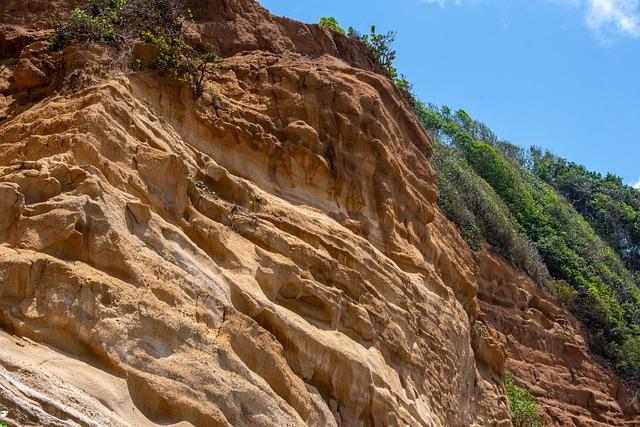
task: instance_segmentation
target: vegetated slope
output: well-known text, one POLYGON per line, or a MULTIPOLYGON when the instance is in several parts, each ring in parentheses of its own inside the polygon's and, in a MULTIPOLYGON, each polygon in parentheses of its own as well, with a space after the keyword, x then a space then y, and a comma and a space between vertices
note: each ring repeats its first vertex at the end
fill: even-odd
POLYGON ((546 182, 551 185, 573 205, 589 223, 599 235, 604 240, 617 252, 629 270, 637 276, 640 272, 640 190, 624 184, 621 178, 611 174, 604 176, 598 173, 588 171, 585 167, 558 157, 549 152, 543 153, 535 148, 532 152, 532 169, 535 174, 546 182))
POLYGON ((4 351, 0 353, 0 398, 18 424, 181 425, 509 425, 509 415, 502 384, 504 355, 490 334, 480 334, 474 258, 436 206, 436 178, 427 159, 432 144, 392 82, 374 70, 359 46, 319 28, 272 17, 253 1, 200 1, 191 31, 204 41, 218 40, 223 59, 218 76, 196 102, 189 89, 164 78, 152 69, 131 73, 104 71, 118 53, 111 47, 75 45, 51 54, 43 41, 21 46, 19 57, 6 53, 1 78, 3 119, 0 123, 0 322, 4 351))
MULTIPOLYGON (((639 352, 637 311, 640 307, 634 272, 627 269, 614 250, 603 241, 585 219, 559 194, 536 175, 549 176, 551 168, 544 168, 540 156, 528 157, 525 151, 498 139, 485 125, 470 118, 464 111, 452 112, 447 108, 428 107, 417 103, 417 113, 424 125, 436 136, 434 159, 441 192, 439 203, 472 247, 479 251, 485 243, 534 278, 541 290, 550 292, 582 321, 591 349, 606 357, 610 366, 637 387, 639 352)), ((513 340, 506 340, 509 368, 513 360, 529 363, 546 352, 556 356, 549 359, 542 356, 540 366, 527 368, 534 374, 524 375, 519 365, 520 381, 527 384, 543 402, 550 402, 548 409, 561 402, 568 403, 567 412, 575 414, 577 426, 584 422, 582 414, 608 426, 612 421, 602 416, 611 403, 603 403, 601 397, 607 394, 617 400, 631 422, 637 422, 638 397, 624 391, 615 380, 604 387, 594 387, 600 377, 588 365, 597 366, 592 361, 584 363, 583 349, 573 354, 563 348, 581 348, 579 336, 577 344, 565 339, 570 336, 563 332, 560 346, 554 329, 564 330, 571 322, 555 320, 560 316, 561 308, 547 309, 557 303, 544 302, 540 308, 539 296, 532 298, 530 285, 519 284, 514 290, 483 286, 490 280, 480 279, 482 309, 492 320, 488 321, 501 333, 513 336, 513 340), (520 309, 529 325, 524 328, 517 326, 520 309), (568 383, 574 385, 575 392, 569 392, 559 379, 563 374, 568 383), (525 289, 524 295, 517 288, 525 289)), ((563 426, 572 418, 550 409, 545 411, 547 418, 563 426)), ((616 214, 610 205, 602 204, 600 216, 609 217, 616 214)), ((636 190, 627 188, 625 192, 632 195, 636 190)), ((574 324, 573 333, 579 335, 578 328, 574 324)), ((524 282, 519 279, 508 282, 524 282)))

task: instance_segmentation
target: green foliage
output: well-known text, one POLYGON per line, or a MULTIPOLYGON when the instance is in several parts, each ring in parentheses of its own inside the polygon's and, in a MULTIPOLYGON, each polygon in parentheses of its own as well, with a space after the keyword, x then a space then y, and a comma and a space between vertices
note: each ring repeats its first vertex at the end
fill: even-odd
MULTIPOLYGON (((526 237, 520 232, 518 223, 513 217, 508 207, 492 187, 473 170, 461 151, 441 140, 448 138, 442 133, 435 138, 432 163, 437 171, 439 194, 438 203, 446 215, 456 225, 462 236, 473 250, 481 250, 485 241, 507 259, 527 273, 539 284, 545 287, 549 286, 549 274, 539 254, 526 237)), ((445 122, 439 112, 416 101, 415 106, 416 115, 427 128, 432 130, 445 126, 445 122)), ((456 130, 449 125, 451 131, 456 130)))
POLYGON ((178 81, 188 84, 193 88, 195 99, 199 98, 204 93, 204 85, 208 77, 214 76, 217 72, 219 65, 219 59, 215 53, 208 51, 199 51, 185 41, 181 35, 166 35, 158 34, 150 30, 146 30, 141 32, 140 36, 143 41, 154 44, 159 47, 160 52, 154 61, 156 67, 178 81))
POLYGON ((521 388, 516 385, 511 374, 507 373, 505 377, 505 388, 512 416, 512 420, 515 427, 542 427, 538 405, 528 389, 521 388))
MULTIPOLYGON (((436 139, 433 162, 438 174, 441 195, 439 203, 473 248, 479 248, 483 242, 488 242, 514 263, 534 277, 538 283, 548 287, 587 327, 593 348, 608 359, 626 379, 640 381, 639 347, 640 331, 640 292, 634 277, 614 250, 593 231, 601 225, 611 231, 611 215, 626 219, 613 224, 631 224, 635 219, 633 212, 617 202, 623 200, 620 180, 601 178, 607 182, 600 187, 589 186, 583 191, 584 178, 567 178, 565 173, 556 174, 557 164, 551 167, 548 159, 544 163, 535 152, 529 154, 507 142, 498 140, 486 126, 473 120, 464 110, 454 112, 445 107, 439 109, 417 103, 416 116, 436 139), (600 206, 589 222, 551 186, 546 181, 554 182, 556 175, 562 184, 557 185, 564 191, 580 191, 588 206, 600 206), (594 188, 607 188, 600 193, 586 194, 594 188), (548 280, 547 269, 553 280, 548 280)), ((625 196, 625 205, 632 206, 630 198, 625 196)))
POLYGON ((352 27, 349 27, 347 31, 347 37, 355 39, 361 40, 362 35, 356 30, 352 27))
MULTIPOLYGON (((181 83, 189 84, 193 89, 195 99, 203 95, 206 79, 216 74, 219 64, 218 56, 210 51, 199 51, 186 41, 182 28, 184 21, 190 17, 190 11, 185 9, 181 0, 87 0, 82 8, 73 8, 67 23, 58 27, 50 43, 50 48, 55 50, 76 42, 87 41, 102 43, 110 43, 119 48, 123 48, 139 39, 158 46, 160 53, 155 60, 155 66, 181 83)), ((134 60, 130 65, 135 69, 142 69, 142 62, 134 60)), ((96 73, 104 71, 102 63, 99 70, 95 68, 96 73)))
POLYGON ((174 36, 182 33, 182 26, 189 12, 184 8, 182 0, 84 0, 81 7, 77 7, 72 10, 66 22, 56 26, 56 31, 50 43, 50 48, 55 50, 77 42, 85 42, 110 43, 117 47, 121 47, 137 37, 141 31, 152 29, 156 32, 160 32, 174 36))
POLYGON ((640 370, 640 338, 637 336, 634 337, 625 341, 620 350, 620 361, 618 365, 619 371, 623 373, 624 376, 628 377, 636 375, 640 370))
POLYGON ((375 25, 371 25, 369 34, 361 36, 361 39, 371 50, 372 55, 374 59, 383 69, 390 79, 394 82, 398 77, 397 69, 393 65, 396 58, 396 51, 392 50, 391 46, 395 40, 396 35, 396 31, 390 31, 385 34, 377 33, 375 25))
POLYGON ((134 58, 131 65, 134 70, 141 70, 144 68, 144 64, 140 59, 136 58, 134 58))
POLYGON ((623 184, 621 178, 609 174, 605 176, 598 173, 588 171, 585 167, 559 158, 548 152, 544 153, 537 149, 532 149, 533 171, 537 176, 552 186, 573 205, 606 242, 613 248, 622 259, 628 268, 637 274, 640 270, 640 191, 629 186, 623 184))
MULTIPOLYGON (((357 40, 364 44, 370 51, 372 59, 381 67, 384 72, 397 87, 412 96, 412 85, 405 75, 399 74, 394 64, 397 54, 392 48, 396 35, 396 31, 390 31, 385 34, 378 33, 375 25, 371 25, 369 34, 362 35, 352 27, 349 27, 346 33, 347 37, 357 40)), ((341 34, 345 34, 344 28, 340 27, 336 19, 332 17, 324 17, 320 19, 319 25, 323 27, 341 34)))
POLYGON ((395 85, 399 88, 410 93, 412 92, 413 88, 413 86, 408 79, 404 74, 399 75, 401 76, 395 78, 394 81, 395 85))
POLYGON ((112 20, 106 17, 89 15, 85 10, 75 7, 70 14, 70 18, 68 23, 58 28, 50 39, 48 46, 50 50, 56 50, 73 43, 80 41, 85 42, 112 43, 116 41, 117 37, 116 32, 113 26, 112 20))
POLYGON ((333 17, 322 17, 319 21, 319 25, 322 27, 327 29, 344 35, 345 33, 344 29, 340 26, 337 20, 333 17))
POLYGON ((557 300, 564 304, 568 306, 571 302, 575 300, 577 296, 577 292, 564 280, 558 280, 554 282, 553 294, 557 300))

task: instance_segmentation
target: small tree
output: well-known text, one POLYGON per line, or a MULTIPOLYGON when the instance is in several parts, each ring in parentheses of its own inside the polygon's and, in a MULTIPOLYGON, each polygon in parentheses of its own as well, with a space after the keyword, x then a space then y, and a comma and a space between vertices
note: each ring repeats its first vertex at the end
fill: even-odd
POLYGON ((155 45, 161 50, 154 62, 156 67, 178 81, 184 83, 189 84, 193 90, 194 98, 198 98, 204 93, 204 87, 207 78, 215 76, 218 70, 220 61, 217 55, 210 51, 198 51, 183 39, 181 35, 169 35, 165 36, 156 34, 152 31, 142 31, 140 37, 144 41, 155 45))
POLYGON ((196 54, 188 64, 187 69, 189 76, 190 83, 193 89, 195 99, 199 98, 203 94, 205 85, 207 79, 216 75, 219 67, 220 61, 216 54, 209 52, 202 52, 196 54))
POLYGON ((396 31, 390 31, 385 34, 381 34, 377 33, 375 24, 370 27, 370 34, 361 37, 362 41, 371 49, 373 56, 377 63, 381 65, 390 78, 395 81, 399 75, 393 64, 396 58, 396 51, 391 49, 391 46, 395 40, 396 35, 396 31))
POLYGON ((408 79, 404 74, 399 75, 401 76, 395 78, 394 81, 397 87, 410 93, 412 92, 413 86, 408 79))
POLYGON ((347 35, 349 38, 362 39, 362 37, 359 31, 350 26, 348 29, 347 34, 347 35))
POLYGON ((340 26, 337 20, 333 17, 322 17, 319 21, 319 25, 322 27, 327 29, 344 35, 345 33, 344 29, 340 26))

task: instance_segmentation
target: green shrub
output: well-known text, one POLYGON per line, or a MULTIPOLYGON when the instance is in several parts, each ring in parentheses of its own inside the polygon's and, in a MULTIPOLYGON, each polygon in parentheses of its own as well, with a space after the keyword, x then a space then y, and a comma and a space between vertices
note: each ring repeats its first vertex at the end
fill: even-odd
POLYGON ((345 33, 344 29, 339 25, 337 20, 333 17, 322 17, 319 21, 319 25, 322 27, 327 29, 344 35, 345 33))
POLYGON ((541 427, 540 413, 536 402, 529 390, 518 387, 515 383, 512 375, 508 372, 505 377, 505 388, 512 416, 512 420, 515 427, 541 427))
POLYGON ((552 292, 554 297, 559 301, 567 306, 569 306, 577 297, 577 293, 566 281, 562 280, 556 280, 553 287, 552 292))
POLYGON ((585 167, 562 159, 548 152, 543 154, 539 149, 531 149, 532 170, 537 176, 553 187, 573 205, 597 232, 617 253, 622 259, 628 268, 637 274, 640 270, 640 191, 624 184, 621 178, 610 174, 604 176, 598 173, 588 171, 585 167))
POLYGON ((359 31, 358 31, 352 27, 349 27, 347 31, 347 35, 349 38, 361 40, 362 35, 361 35, 359 31))
MULTIPOLYGON (((399 74, 394 64, 397 53, 391 47, 395 40, 396 35, 396 31, 390 31, 385 34, 378 33, 375 25, 371 25, 369 34, 363 35, 352 27, 349 27, 346 33, 347 37, 357 40, 362 43, 369 49, 372 60, 380 66, 382 70, 397 87, 404 91, 413 98, 412 89, 412 85, 406 76, 399 74)), ((333 17, 322 17, 319 22, 320 26, 341 34, 345 34, 344 30, 333 17)))
POLYGON ((399 75, 401 76, 395 78, 394 81, 395 85, 399 88, 410 93, 411 95, 413 88, 413 86, 408 79, 404 74, 399 75))
MULTIPOLYGON (((158 46, 160 53, 155 61, 156 67, 182 83, 188 84, 192 87, 195 99, 203 94, 206 80, 217 73, 219 62, 217 55, 210 51, 199 51, 186 41, 182 28, 184 22, 191 13, 183 7, 182 0, 87 0, 82 8, 73 9, 66 24, 59 25, 50 43, 50 48, 55 50, 76 42, 87 41, 102 43, 109 43, 126 52, 130 50, 131 44, 140 39, 158 46)), ((134 69, 141 69, 140 61, 129 61, 134 69)))
POLYGON ((49 40, 49 50, 56 50, 73 43, 81 41, 85 42, 114 43, 117 39, 117 35, 112 23, 109 19, 102 17, 92 16, 82 9, 75 7, 70 13, 70 18, 68 23, 56 29, 53 35, 49 40))
POLYGON ((369 47, 373 58, 383 69, 389 78, 394 81, 398 78, 398 74, 397 70, 394 66, 394 62, 397 54, 391 47, 396 38, 396 31, 390 31, 385 34, 377 33, 375 25, 371 25, 369 34, 361 36, 361 40, 369 47))
POLYGON ((160 51, 154 62, 157 68, 170 76, 180 82, 188 84, 192 87, 196 99, 200 97, 204 91, 204 85, 208 77, 214 76, 217 72, 219 65, 219 59, 215 53, 208 51, 198 51, 193 46, 186 42, 181 35, 165 37, 150 30, 144 30, 140 36, 143 41, 154 44, 158 47, 160 51))
POLYGON ((549 287, 549 274, 538 252, 520 230, 508 207, 491 186, 474 171, 460 151, 453 146, 448 145, 441 139, 446 134, 434 130, 447 127, 443 118, 419 101, 415 101, 415 110, 420 121, 435 134, 432 163, 437 173, 439 193, 438 203, 448 218, 456 225, 462 236, 473 250, 483 249, 483 243, 487 242, 504 257, 527 273, 541 286, 549 287))

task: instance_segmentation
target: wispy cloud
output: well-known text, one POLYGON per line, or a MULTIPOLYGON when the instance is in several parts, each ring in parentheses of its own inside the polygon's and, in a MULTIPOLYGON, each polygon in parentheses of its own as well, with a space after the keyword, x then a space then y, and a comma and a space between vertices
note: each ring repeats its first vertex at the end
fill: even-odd
MULTIPOLYGON (((606 37, 612 35, 621 35, 636 38, 640 38, 640 0, 545 0, 548 2, 566 6, 580 11, 584 16, 585 25, 599 37, 606 37)), ((448 2, 459 6, 464 3, 475 2, 479 0, 420 0, 423 2, 444 7, 448 2)))
POLYGON ((586 26, 599 36, 603 36, 615 34, 629 36, 636 38, 640 37, 640 0, 546 0, 552 3, 562 4, 583 11, 586 26))
POLYGON ((640 177, 635 183, 631 184, 631 186, 637 189, 640 189, 640 177))
POLYGON ((600 35, 607 32, 611 32, 630 36, 636 38, 640 37, 640 13, 638 0, 587 0, 586 24, 591 29, 600 35))
MULTIPOLYGON (((435 4, 441 7, 444 7, 445 5, 446 0, 421 0, 422 2, 431 4, 435 4)), ((455 3, 460 3, 458 2, 457 2, 455 3)))

